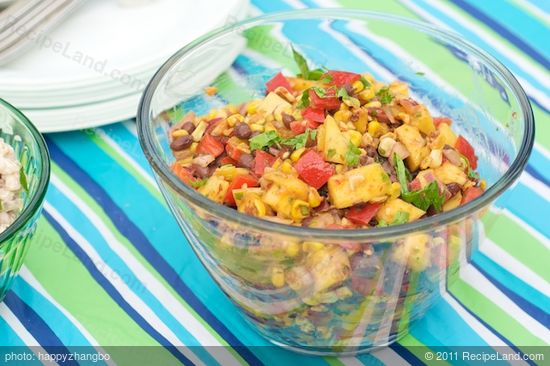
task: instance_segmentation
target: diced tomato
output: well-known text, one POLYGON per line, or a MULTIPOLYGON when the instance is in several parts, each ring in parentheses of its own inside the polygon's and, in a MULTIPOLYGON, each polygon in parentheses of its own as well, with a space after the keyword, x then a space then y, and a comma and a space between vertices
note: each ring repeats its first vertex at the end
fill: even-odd
POLYGON ((229 156, 224 156, 220 161, 220 166, 227 165, 235 165, 237 164, 236 161, 229 156))
POLYGON ((310 103, 310 108, 318 110, 331 110, 338 109, 341 103, 339 99, 336 95, 336 91, 333 89, 326 89, 326 94, 324 97, 320 97, 314 90, 310 89, 309 91, 310 103))
POLYGON ((242 188, 245 184, 249 187, 257 187, 258 183, 257 179, 250 175, 240 175, 235 177, 229 186, 225 198, 225 203, 232 205, 236 204, 233 194, 233 190, 242 188))
POLYGON ((257 150, 255 154, 254 165, 254 172, 258 177, 262 175, 266 167, 270 167, 273 165, 277 158, 268 153, 261 150, 257 150))
POLYGON ((323 186, 331 176, 335 174, 335 170, 333 166, 325 161, 322 155, 316 151, 312 150, 309 150, 299 159, 295 165, 295 167, 300 177, 307 183, 317 189, 323 186))
POLYGON ((220 155, 224 152, 224 145, 220 142, 214 137, 210 135, 205 135, 200 142, 197 147, 197 152, 199 153, 212 155, 216 157, 220 155))
POLYGON ((244 152, 238 148, 238 147, 233 144, 229 142, 229 143, 226 144, 225 149, 228 155, 228 157, 236 161, 237 161, 244 152))
POLYGON ((452 121, 450 118, 444 117, 434 117, 433 120, 435 126, 437 127, 441 124, 444 123, 450 126, 452 125, 452 121))
POLYGON ((477 187, 470 187, 465 191, 462 199, 461 204, 464 204, 471 201, 475 199, 483 194, 483 190, 481 188, 477 187))
POLYGON ((279 73, 266 83, 267 93, 274 91, 277 87, 281 87, 281 86, 287 89, 288 91, 292 92, 293 90, 289 82, 284 75, 280 72, 279 73))
POLYGON ((223 118, 215 118, 213 119, 208 121, 208 126, 206 130, 205 129, 205 134, 210 134, 213 129, 223 121, 223 118))
POLYGON ((296 135, 304 133, 306 130, 306 123, 308 122, 302 121, 294 121, 290 123, 290 128, 292 132, 296 135))
POLYGON ((478 159, 473 148, 467 140, 461 135, 460 135, 457 140, 455 144, 455 148, 459 151, 458 152, 465 156, 468 160, 470 164, 470 167, 475 170, 477 167, 477 161, 478 159))
POLYGON ((372 204, 368 204, 360 206, 356 206, 347 211, 346 218, 358 225, 368 225, 369 223, 376 214, 382 205, 383 204, 377 203, 372 204))
POLYGON ((302 115, 304 119, 307 119, 314 122, 323 123, 325 119, 325 114, 323 110, 315 109, 308 107, 302 111, 302 115))
POLYGON ((183 167, 179 164, 175 162, 171 165, 171 169, 174 174, 181 180, 186 184, 190 184, 191 182, 195 181, 195 179, 189 170, 183 167))
POLYGON ((350 72, 332 70, 328 71, 328 73, 332 78, 332 82, 330 82, 338 87, 342 87, 346 85, 351 85, 356 81, 360 80, 361 76, 362 75, 350 72))

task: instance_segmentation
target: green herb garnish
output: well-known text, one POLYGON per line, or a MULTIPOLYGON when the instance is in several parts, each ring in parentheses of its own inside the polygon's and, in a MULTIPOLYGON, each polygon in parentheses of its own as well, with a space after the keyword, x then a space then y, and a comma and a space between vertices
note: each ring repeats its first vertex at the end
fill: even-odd
POLYGON ((306 79, 310 80, 317 81, 324 77, 324 76, 326 72, 325 70, 319 68, 317 69, 316 69, 309 71, 308 78, 306 79))
POLYGON ((350 97, 347 91, 344 87, 343 87, 339 89, 337 93, 337 97, 342 98, 343 100, 347 99, 351 98, 350 97))
POLYGON ((319 87, 314 86, 309 89, 311 89, 321 98, 325 98, 327 93, 328 92, 324 89, 319 87))
POLYGON ((393 157, 394 161, 394 165, 396 168, 397 177, 400 184, 402 193, 407 193, 408 191, 408 183, 407 174, 408 172, 403 162, 398 156, 398 155, 394 153, 393 157))
POLYGON ((379 98, 381 103, 384 104, 389 104, 393 100, 393 96, 392 96, 390 91, 388 87, 383 87, 385 88, 381 88, 376 94, 379 98))
POLYGON ((371 84, 367 79, 362 76, 361 76, 360 80, 366 88, 367 87, 371 85, 371 84))
POLYGON ((208 179, 209 178, 202 178, 204 179, 200 179, 193 181, 190 183, 192 187, 197 189, 203 186, 207 183, 208 179))
POLYGON ((250 144, 250 148, 252 151, 267 148, 280 142, 280 137, 276 131, 271 130, 250 138, 249 142, 250 144))
POLYGON ((392 221, 391 225, 397 225, 407 223, 409 220, 409 213, 407 212, 402 211, 398 211, 395 216, 393 222, 392 221))
POLYGON ((330 149, 328 149, 327 154, 328 158, 332 158, 336 153, 336 150, 332 148, 330 149))
POLYGON ((470 179, 474 179, 475 180, 479 179, 479 174, 474 170, 470 167, 468 167, 468 172, 467 174, 470 179))
POLYGON ((300 71, 301 77, 306 78, 304 79, 309 79, 309 75, 310 71, 308 66, 307 61, 300 53, 295 50, 293 46, 291 46, 292 51, 294 60, 300 71))
POLYGON ((349 167, 354 167, 358 165, 359 165, 361 152, 357 146, 350 142, 348 146, 348 149, 345 155, 345 159, 346 163, 349 167))
POLYGON ((295 150, 305 147, 307 143, 308 139, 308 138, 315 139, 317 130, 312 130, 308 129, 303 133, 290 138, 284 139, 279 142, 283 145, 292 146, 295 150))
POLYGON ((310 89, 307 89, 303 91, 302 95, 298 104, 297 103, 297 108, 301 109, 306 108, 310 105, 309 90, 310 89))
POLYGON ((235 192, 233 193, 235 200, 241 200, 243 197, 243 192, 235 192))
POLYGON ((320 82, 327 84, 331 83, 333 80, 333 79, 332 75, 331 75, 327 73, 326 72, 321 80, 320 78, 320 82))
POLYGON ((425 73, 421 71, 417 71, 415 74, 420 76, 424 76, 425 74, 425 73))
POLYGON ((27 178, 25 173, 23 169, 21 166, 19 176, 20 183, 23 188, 27 193, 29 189, 27 178))

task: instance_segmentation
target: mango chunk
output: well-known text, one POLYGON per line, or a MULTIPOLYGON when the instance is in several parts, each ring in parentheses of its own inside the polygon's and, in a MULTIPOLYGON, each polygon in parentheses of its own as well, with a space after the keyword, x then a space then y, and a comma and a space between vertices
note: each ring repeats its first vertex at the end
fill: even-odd
POLYGON ((425 211, 422 210, 413 205, 402 200, 398 198, 391 200, 387 201, 379 210, 377 213, 376 218, 379 221, 383 221, 389 224, 395 221, 396 215, 400 212, 404 212, 408 214, 408 222, 414 221, 418 219, 424 215, 425 211))
POLYGON ((442 165, 434 170, 434 173, 438 180, 445 184, 456 183, 460 185, 464 185, 468 180, 467 176, 464 171, 462 171, 459 167, 447 161, 442 165))
POLYGON ((325 128, 323 134, 324 140, 322 145, 323 147, 323 154, 326 161, 342 164, 345 164, 345 156, 349 146, 350 140, 341 132, 337 122, 333 117, 327 116, 324 123, 325 128))
POLYGON ((427 141, 422 137, 418 128, 410 125, 404 124, 396 129, 395 132, 398 139, 406 147, 410 154, 405 161, 409 170, 414 171, 418 170, 420 164, 425 157, 429 155, 430 150, 425 146, 427 141))

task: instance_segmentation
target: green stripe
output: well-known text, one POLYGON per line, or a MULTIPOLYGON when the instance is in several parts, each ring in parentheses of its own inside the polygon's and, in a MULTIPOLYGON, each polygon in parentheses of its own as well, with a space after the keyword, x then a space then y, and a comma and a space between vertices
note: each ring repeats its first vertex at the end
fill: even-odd
POLYGON ((520 349, 524 346, 549 346, 545 342, 528 331, 519 321, 515 319, 478 291, 461 279, 458 279, 449 286, 449 291, 454 295, 469 309, 485 322, 515 345, 520 349))
MULTIPOLYGON (((26 265, 51 297, 63 306, 94 338, 98 343, 104 346, 122 345, 143 346, 160 346, 160 344, 149 335, 131 318, 118 305, 93 278, 84 266, 66 245, 63 240, 51 225, 44 218, 40 218, 33 241, 26 260, 26 265), (109 324, 107 328, 102 325, 109 324)), ((172 364, 176 361, 169 352, 165 350, 159 353, 159 364, 168 363, 172 364)), ((139 359, 133 361, 138 364, 139 359)), ((126 353, 125 360, 129 357, 126 353)))
POLYGON ((146 188, 149 193, 159 201, 162 205, 167 206, 157 186, 152 184, 147 180, 143 176, 133 165, 129 163, 125 157, 118 152, 103 139, 100 134, 96 133, 93 129, 82 133, 86 135, 93 142, 110 157, 115 161, 140 183, 144 187, 146 188))
POLYGON ((515 221, 504 215, 498 215, 491 212, 487 212, 482 219, 487 236, 497 245, 516 259, 536 273, 542 278, 550 282, 550 272, 547 267, 550 262, 550 252, 547 248, 515 221))
POLYGON ((52 162, 52 174, 58 178, 96 214, 108 229, 125 248, 129 250, 132 256, 143 265, 146 269, 154 278, 158 280, 161 285, 172 294, 184 308, 188 310, 190 314, 202 324, 209 333, 232 353, 241 363, 246 364, 239 354, 232 348, 190 305, 185 302, 170 285, 141 254, 116 228, 110 219, 103 210, 92 197, 78 185, 56 164, 52 162))
POLYGON ((435 365, 440 366, 445 365, 449 365, 447 362, 443 361, 432 360, 428 361, 425 356, 427 352, 431 352, 430 348, 422 343, 416 338, 410 334, 405 337, 401 339, 398 343, 404 347, 410 352, 417 358, 421 361, 427 365, 435 365))
POLYGON ((248 48, 257 52, 263 56, 267 56, 278 65, 290 70, 292 73, 298 73, 299 71, 296 65, 293 61, 288 41, 284 43, 272 35, 271 33, 274 28, 275 27, 266 25, 264 26, 258 26, 245 31, 244 33, 248 41, 247 46, 248 48))

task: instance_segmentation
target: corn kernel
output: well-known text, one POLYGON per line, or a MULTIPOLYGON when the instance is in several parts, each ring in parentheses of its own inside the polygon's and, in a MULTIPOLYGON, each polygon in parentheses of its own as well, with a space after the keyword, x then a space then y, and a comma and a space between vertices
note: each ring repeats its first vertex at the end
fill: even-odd
POLYGON ((320 242, 312 241, 304 241, 302 244, 302 248, 304 252, 315 252, 324 248, 324 244, 320 242))
POLYGON ((190 147, 190 151, 193 153, 195 153, 197 149, 198 145, 198 143, 197 142, 193 142, 190 147))
POLYGON ((292 202, 291 211, 291 218, 296 221, 300 221, 304 218, 310 215, 310 208, 308 203, 304 201, 300 200, 295 200, 292 202))
POLYGON ((363 88, 365 87, 362 81, 358 80, 352 84, 352 87, 355 93, 358 93, 365 89, 363 88))
POLYGON ((280 169, 278 168, 282 165, 282 161, 281 159, 277 159, 272 166, 273 169, 280 169))
POLYGON ((181 129, 172 132, 172 137, 176 138, 186 136, 190 135, 189 134, 186 130, 181 129))
POLYGON ((263 132, 265 127, 259 124, 252 124, 248 127, 250 127, 251 131, 256 132, 263 132))
POLYGON ((199 123, 191 135, 192 136, 194 141, 196 142, 200 141, 208 126, 208 123, 204 121, 200 121, 199 123))
POLYGON ((258 99, 247 104, 246 109, 247 113, 250 114, 255 114, 257 111, 258 105, 259 107, 260 102, 258 99))
POLYGON ((346 104, 342 103, 341 102, 339 109, 340 110, 349 110, 349 108, 346 104))
POLYGON ((305 147, 294 151, 290 156, 290 159, 294 162, 298 161, 305 151, 306 150, 305 147))
POLYGON ((338 110, 334 115, 334 119, 340 122, 347 122, 351 118, 352 112, 348 110, 338 110))
POLYGON ((337 171, 335 172, 339 174, 342 173, 344 170, 344 166, 340 164, 337 164, 335 170, 337 171))
POLYGON ((262 200, 258 198, 255 198, 253 201, 254 206, 256 209, 256 215, 254 216, 261 217, 262 217, 266 215, 266 207, 262 200))
POLYGON ((226 120, 228 124, 230 127, 234 127, 236 124, 244 121, 244 117, 242 115, 238 114, 233 114, 226 119, 226 120))
POLYGON ((367 103, 367 102, 375 97, 375 93, 373 89, 371 88, 367 88, 363 90, 358 94, 358 96, 359 100, 363 103, 367 103))
POLYGON ((308 197, 308 202, 310 206, 314 208, 319 206, 321 204, 322 200, 321 196, 320 195, 316 189, 312 187, 309 188, 308 197))
POLYGON ((387 125, 374 120, 368 124, 368 126, 367 130, 370 135, 375 138, 377 138, 388 132, 389 129, 387 125))
POLYGON ((390 195, 392 199, 398 198, 401 192, 401 187, 400 183, 396 182, 394 182, 391 184, 390 191, 390 195))
POLYGON ((349 137, 349 139, 355 146, 359 146, 361 143, 362 135, 360 132, 353 130, 349 130, 344 133, 349 137))
POLYGON ((289 160, 285 160, 282 165, 281 167, 281 171, 286 174, 290 174, 293 173, 294 169, 290 161, 289 160))
POLYGON ((370 108, 380 108, 382 106, 381 102, 377 101, 373 101, 368 103, 365 105, 365 107, 370 108))
POLYGON ((264 127, 264 129, 266 132, 269 131, 277 131, 277 130, 273 125, 272 123, 267 121, 267 120, 266 118, 266 123, 264 127))
POLYGON ((230 104, 226 106, 226 110, 230 115, 234 114, 238 114, 239 113, 239 109, 234 104, 230 104))
POLYGON ((283 287, 285 284, 285 278, 283 269, 279 267, 273 267, 272 270, 271 277, 271 281, 274 287, 279 288, 283 287))
POLYGON ((485 190, 487 185, 486 180, 481 180, 480 183, 480 188, 484 190, 485 190))
POLYGON ((300 247, 298 243, 294 242, 290 242, 286 247, 286 254, 291 257, 294 257, 298 255, 300 251, 300 247))
POLYGON ((214 86, 209 86, 205 88, 204 91, 208 96, 212 96, 216 94, 218 92, 218 88, 214 86))

